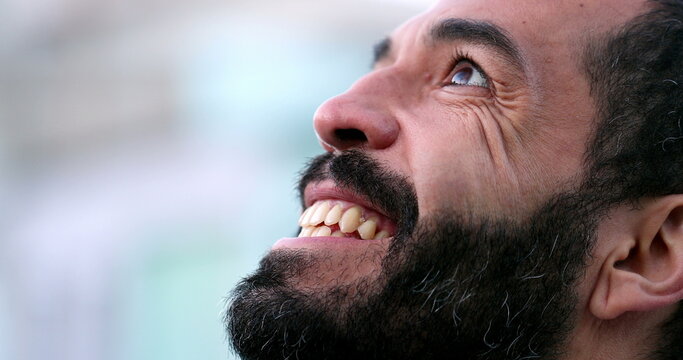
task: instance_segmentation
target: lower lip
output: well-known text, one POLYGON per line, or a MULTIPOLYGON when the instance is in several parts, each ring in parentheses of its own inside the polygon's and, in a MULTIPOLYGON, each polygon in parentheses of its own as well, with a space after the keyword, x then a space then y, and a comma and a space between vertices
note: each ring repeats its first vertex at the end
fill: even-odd
POLYGON ((381 243, 391 239, 389 238, 378 240, 362 240, 354 238, 334 237, 300 237, 296 238, 283 238, 277 241, 271 248, 271 250, 298 248, 323 248, 347 246, 361 246, 381 243))

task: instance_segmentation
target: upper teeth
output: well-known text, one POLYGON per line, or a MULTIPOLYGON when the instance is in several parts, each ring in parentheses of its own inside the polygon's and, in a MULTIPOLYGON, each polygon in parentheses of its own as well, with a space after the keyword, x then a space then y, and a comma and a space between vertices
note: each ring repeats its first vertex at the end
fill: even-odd
POLYGON ((298 237, 323 236, 348 237, 359 237, 364 240, 388 238, 390 235, 389 231, 385 229, 380 229, 379 213, 377 216, 370 216, 371 211, 364 209, 357 205, 349 204, 339 201, 318 201, 303 212, 299 220, 299 225, 303 228, 298 237))

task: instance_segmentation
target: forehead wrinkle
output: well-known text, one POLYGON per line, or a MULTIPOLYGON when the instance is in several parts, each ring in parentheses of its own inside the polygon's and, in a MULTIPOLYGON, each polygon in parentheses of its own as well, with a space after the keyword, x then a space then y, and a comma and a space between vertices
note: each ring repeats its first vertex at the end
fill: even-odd
POLYGON ((505 30, 490 22, 458 18, 449 18, 439 22, 432 27, 427 38, 427 43, 450 42, 460 40, 473 44, 480 45, 490 48, 501 54, 516 66, 521 69, 525 69, 525 62, 518 47, 514 42, 509 34, 505 30))

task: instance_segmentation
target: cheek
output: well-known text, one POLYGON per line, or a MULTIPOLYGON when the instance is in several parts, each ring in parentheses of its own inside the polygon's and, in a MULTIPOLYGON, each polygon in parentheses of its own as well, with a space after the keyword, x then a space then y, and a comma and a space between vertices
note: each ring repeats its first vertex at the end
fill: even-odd
POLYGON ((509 171, 505 161, 501 160, 506 158, 502 144, 501 132, 495 128, 498 120, 494 118, 494 113, 486 107, 462 105, 455 111, 446 111, 432 117, 433 121, 425 121, 411 131, 411 169, 417 192, 421 212, 425 215, 447 207, 475 212, 480 212, 499 202, 495 199, 496 189, 512 184, 505 176, 509 171))

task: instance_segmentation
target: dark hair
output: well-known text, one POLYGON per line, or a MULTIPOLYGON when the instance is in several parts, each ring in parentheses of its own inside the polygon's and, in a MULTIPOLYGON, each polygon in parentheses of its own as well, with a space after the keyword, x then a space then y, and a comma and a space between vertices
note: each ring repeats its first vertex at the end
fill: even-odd
MULTIPOLYGON (((599 195, 600 208, 623 203, 635 203, 644 197, 657 197, 672 194, 683 194, 683 0, 649 0, 650 11, 632 20, 616 31, 603 38, 590 40, 582 62, 591 84, 591 95, 596 103, 597 119, 594 138, 587 151, 588 177, 587 183, 590 190, 599 195)), ((662 327, 659 349, 655 357, 662 360, 683 359, 683 307, 679 304, 678 312, 662 327)))

